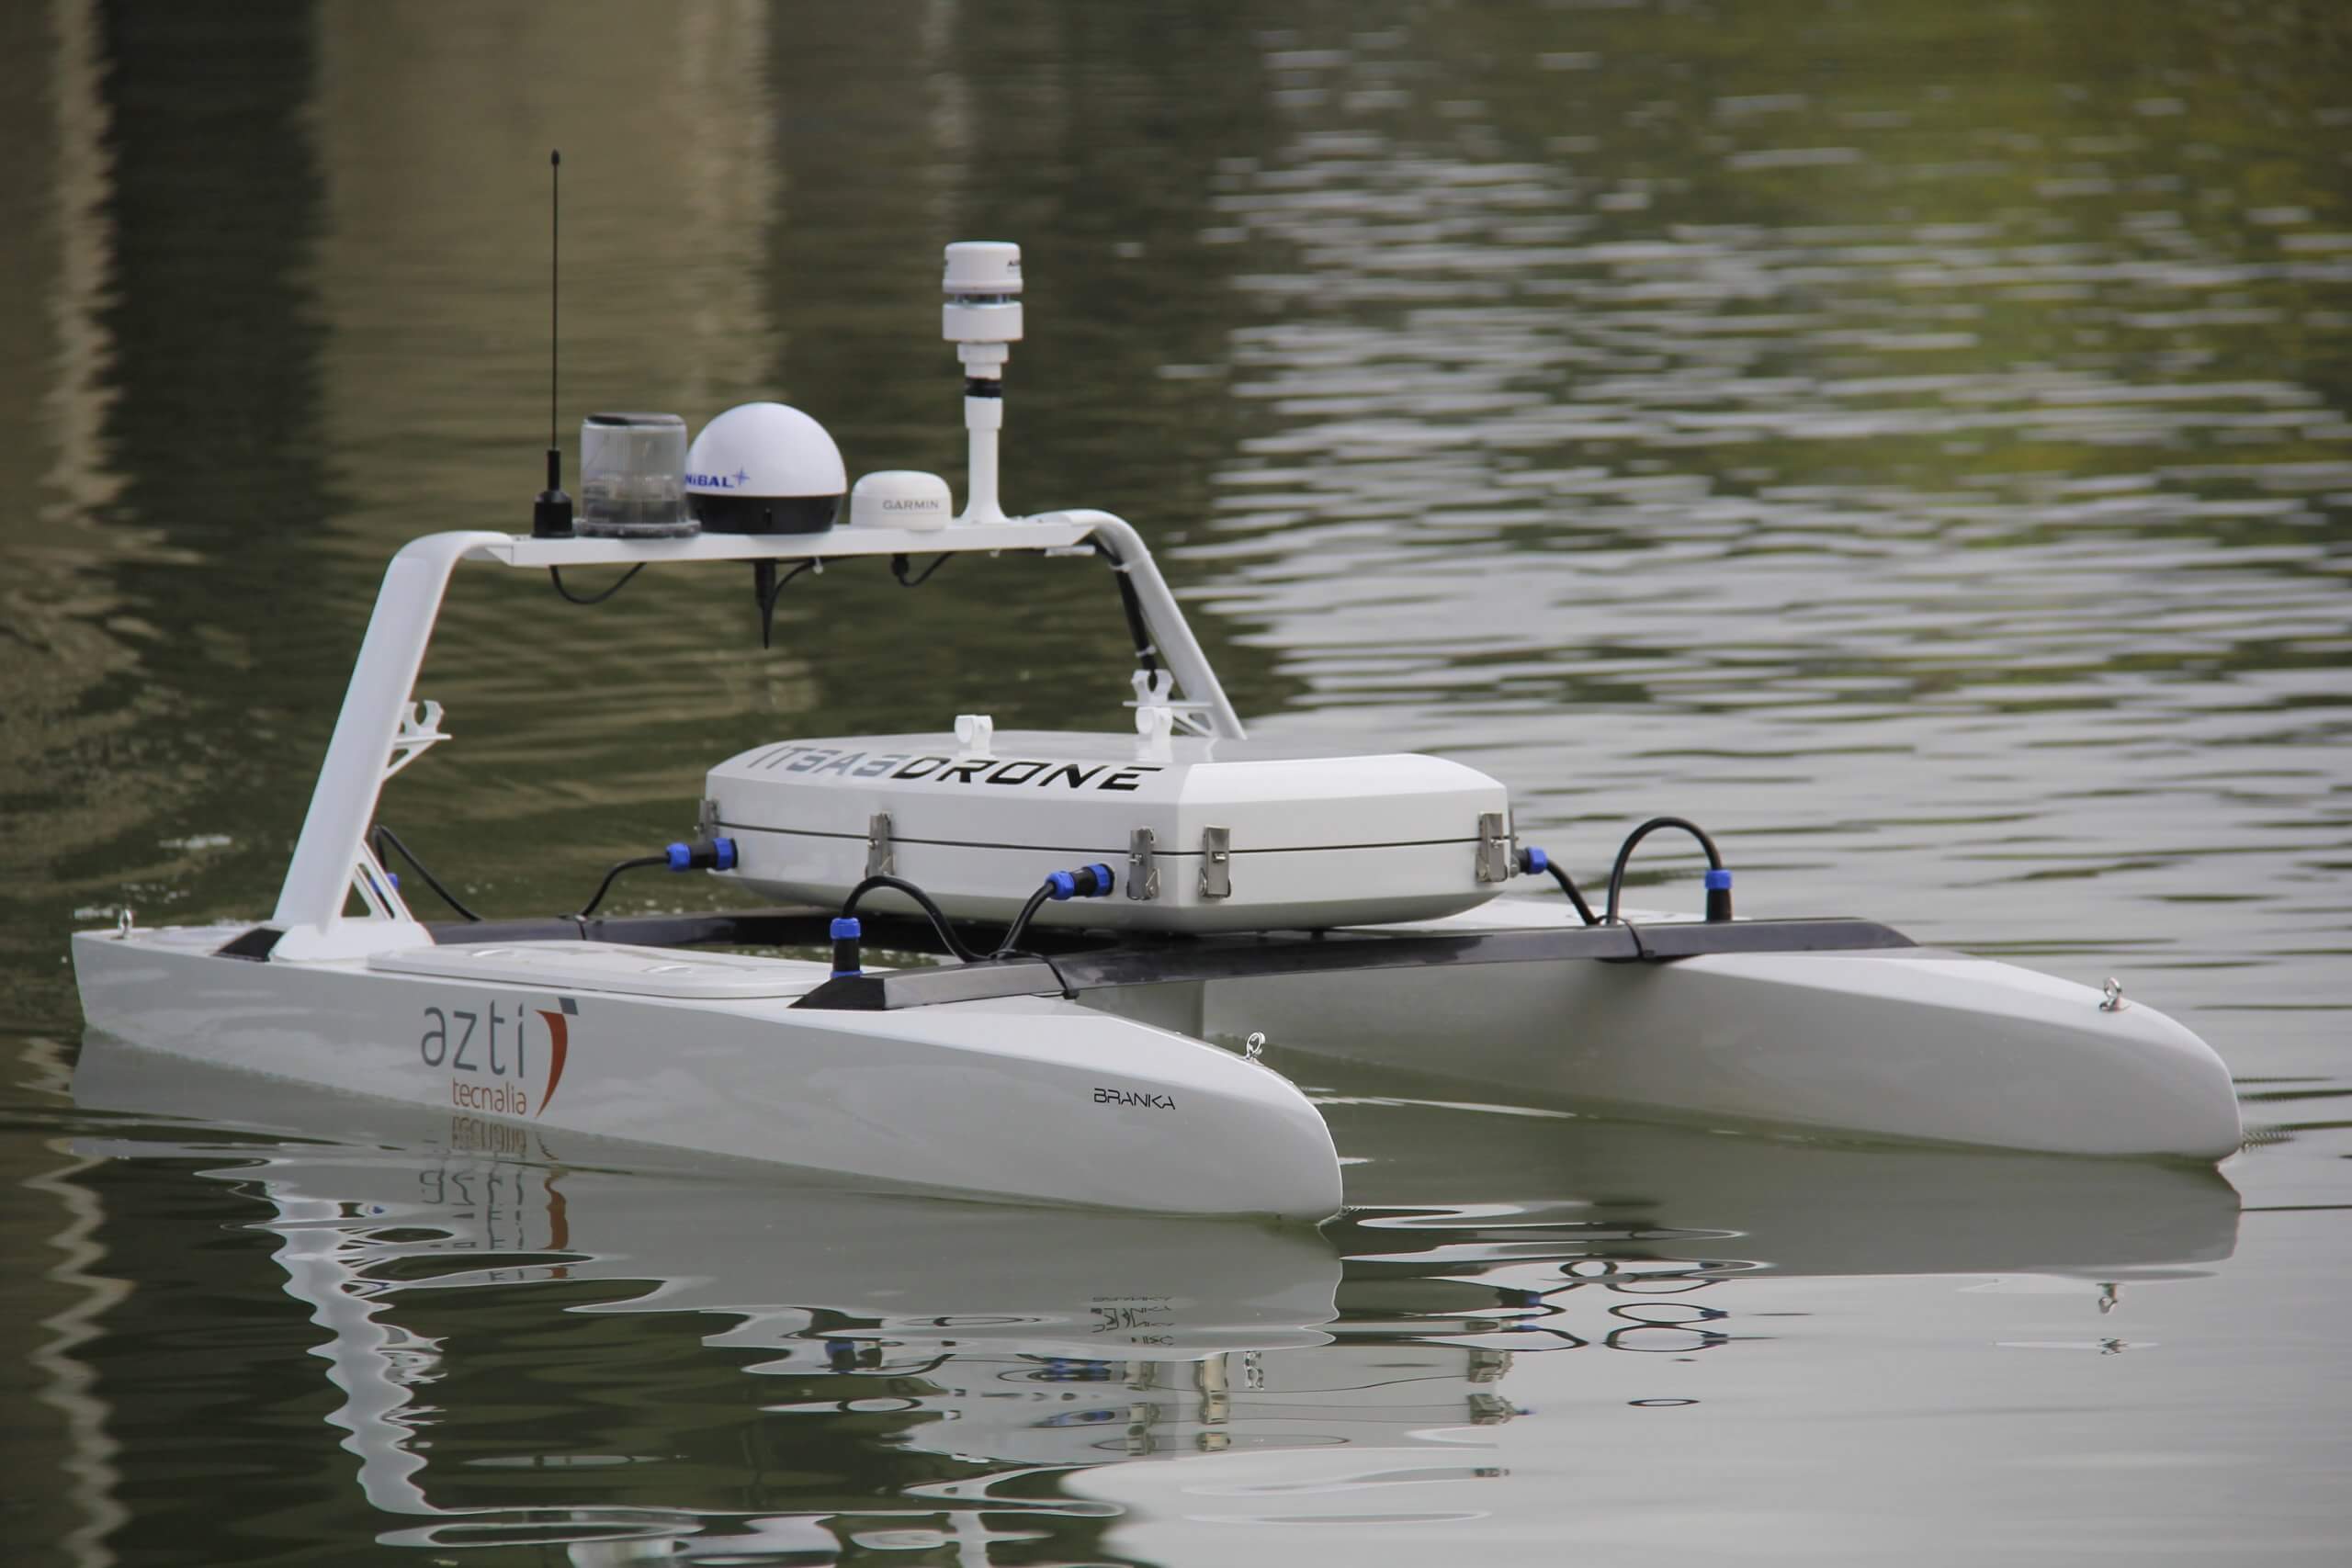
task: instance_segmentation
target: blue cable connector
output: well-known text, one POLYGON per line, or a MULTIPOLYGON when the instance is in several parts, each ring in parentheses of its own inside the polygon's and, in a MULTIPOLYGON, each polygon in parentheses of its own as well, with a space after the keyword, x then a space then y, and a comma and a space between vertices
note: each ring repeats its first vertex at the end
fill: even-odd
POLYGON ((1098 897, 1109 895, 1114 889, 1114 874, 1106 863, 1096 863, 1073 871, 1057 870, 1048 874, 1046 882, 1055 901, 1064 901, 1075 897, 1098 897))
POLYGON ((861 942, 863 923, 855 917, 836 917, 831 923, 830 935, 833 944, 832 978, 854 977, 862 975, 861 942))
POLYGON ((683 872, 693 869, 726 871, 734 869, 737 863, 737 847, 732 838, 721 837, 707 841, 673 841, 665 847, 666 866, 673 872, 683 872))

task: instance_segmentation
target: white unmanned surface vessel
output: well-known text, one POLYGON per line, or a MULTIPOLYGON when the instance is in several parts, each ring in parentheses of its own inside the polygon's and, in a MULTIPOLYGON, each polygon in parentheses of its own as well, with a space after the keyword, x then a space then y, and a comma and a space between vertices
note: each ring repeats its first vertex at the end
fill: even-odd
POLYGON ((1002 366, 1023 329, 1016 246, 949 245, 944 329, 965 362, 971 490, 959 517, 933 475, 870 473, 852 488, 831 439, 798 410, 756 403, 721 414, 693 443, 671 415, 592 415, 583 426, 581 515, 550 479, 529 535, 449 531, 412 541, 390 565, 275 913, 257 924, 77 932, 73 944, 85 1011, 94 1030, 204 1061, 487 1117, 967 1192, 1174 1213, 1324 1218, 1341 1205, 1340 1165, 1317 1106, 1260 1057, 1261 1043, 1480 1079, 1527 1094, 1857 1134, 2076 1154, 2222 1159, 2240 1145, 2239 1116, 2226 1067, 2191 1031, 2121 996, 1942 951, 1863 920, 1734 920, 1728 872, 1706 834, 1674 818, 1645 822, 1620 851, 1600 913, 1540 849, 1518 842, 1501 783, 1429 756, 1337 756, 1250 741, 1136 531, 1099 510, 1007 517, 996 495, 1002 366), (698 836, 641 863, 708 871, 780 906, 677 917, 571 918, 429 926, 414 918, 380 857, 401 845, 372 827, 382 782, 443 739, 440 706, 412 693, 452 569, 750 561, 765 619, 784 581, 812 565, 884 557, 905 582, 910 556, 1011 552, 1100 558, 1113 570, 1137 650, 1134 733, 1003 732, 968 714, 949 731, 767 742, 710 770, 698 836), (1629 912, 1619 898, 1634 846, 1656 829, 1693 834, 1710 859, 1705 919, 1629 912), (891 970, 864 964, 866 941, 953 961, 891 970), (709 951, 831 943, 832 962, 709 951), (1505 895, 1523 874, 1549 874, 1566 898, 1505 895))

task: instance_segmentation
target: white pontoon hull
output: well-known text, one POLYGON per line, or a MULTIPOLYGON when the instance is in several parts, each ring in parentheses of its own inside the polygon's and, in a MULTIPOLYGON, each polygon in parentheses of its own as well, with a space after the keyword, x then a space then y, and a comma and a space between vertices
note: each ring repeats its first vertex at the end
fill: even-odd
MULTIPOLYGON (((1293 1051, 1495 1085, 1511 1102, 1574 1102, 1860 1136, 2091 1156, 2174 1156, 2216 1162, 2238 1151, 2243 1131, 2228 1068, 2200 1037, 2158 1010, 2135 1001, 2105 1011, 2101 991, 2006 964, 1930 948, 1849 952, 1719 953, 1657 963, 1491 964, 1352 972, 1342 986, 1311 974, 1210 982, 1155 999, 1132 990, 1097 994, 1101 1003, 1198 1037, 1227 1042, 1263 1032, 1272 1060, 1297 1073, 1293 1051)), ((1557 903, 1510 897, 1430 931, 1515 929, 1570 920, 1557 903)))
MULTIPOLYGON (((599 972, 634 964, 641 986, 706 966, 705 957, 588 944, 512 944, 502 953, 540 961, 541 983, 404 972, 356 961, 253 963, 216 953, 242 927, 76 934, 74 954, 88 1024, 128 1042, 208 1063, 469 1114, 962 1192, 1145 1211, 1321 1220, 1341 1206, 1340 1173, 1328 1130, 1312 1104, 1278 1074, 1204 1043, 1048 997, 995 998, 910 1013, 795 1010, 791 1001, 825 976, 825 966, 775 959, 735 960, 735 970, 775 973, 768 997, 695 998, 630 995, 599 988, 599 972)), ((469 953, 451 949, 447 968, 464 970, 469 953)))

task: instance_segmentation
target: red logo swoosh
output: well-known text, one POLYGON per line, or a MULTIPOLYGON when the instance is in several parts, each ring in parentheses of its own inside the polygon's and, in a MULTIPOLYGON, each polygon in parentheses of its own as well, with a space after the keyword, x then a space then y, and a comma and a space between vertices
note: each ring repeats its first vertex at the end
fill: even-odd
POLYGON ((542 1115, 553 1098, 565 1070, 568 1049, 568 1022, 563 1013, 537 1009, 540 1018, 546 1021, 550 1033, 551 1063, 548 1082, 537 1115, 542 1115))

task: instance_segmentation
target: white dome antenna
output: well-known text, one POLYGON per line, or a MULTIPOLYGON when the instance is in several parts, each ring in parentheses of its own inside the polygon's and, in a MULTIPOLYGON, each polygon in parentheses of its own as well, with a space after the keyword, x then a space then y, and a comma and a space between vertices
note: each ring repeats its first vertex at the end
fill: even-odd
POLYGON ((963 242, 947 244, 944 251, 943 337, 956 345, 966 372, 965 412, 970 447, 967 505, 959 521, 966 524, 1007 522, 998 496, 998 434, 1003 425, 1002 373, 1011 345, 1023 338, 1022 273, 1019 245, 1002 242, 963 242))
POLYGON ((718 415, 696 435, 684 458, 684 491, 688 508, 705 532, 757 535, 819 533, 833 527, 849 482, 838 446, 817 420, 791 405, 763 401, 739 405, 718 415))

